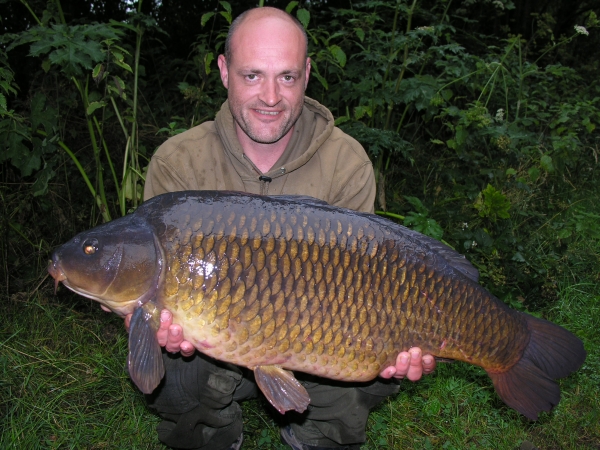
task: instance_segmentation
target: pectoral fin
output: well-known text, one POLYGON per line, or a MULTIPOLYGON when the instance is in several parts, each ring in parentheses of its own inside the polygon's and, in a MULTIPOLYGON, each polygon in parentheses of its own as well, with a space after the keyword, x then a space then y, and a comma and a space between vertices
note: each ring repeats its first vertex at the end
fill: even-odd
POLYGON ((306 390, 293 375, 293 373, 277 366, 270 365, 268 366, 259 366, 254 369, 254 373, 257 384, 269 402, 282 414, 289 410, 294 410, 300 413, 304 412, 310 402, 310 398, 306 390))
POLYGON ((156 333, 160 324, 160 312, 154 305, 149 302, 134 311, 130 324, 129 337, 129 344, 128 367, 129 373, 132 380, 143 393, 150 394, 158 385, 162 379, 165 372, 161 348, 156 337, 156 333))

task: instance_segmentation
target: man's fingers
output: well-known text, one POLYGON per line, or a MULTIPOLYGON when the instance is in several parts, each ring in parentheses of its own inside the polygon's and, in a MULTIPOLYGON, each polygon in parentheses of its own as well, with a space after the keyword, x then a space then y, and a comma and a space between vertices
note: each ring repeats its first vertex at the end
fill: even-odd
MULTIPOLYGON (((173 353, 181 352, 182 356, 190 356, 194 354, 195 350, 194 346, 188 341, 184 340, 181 326, 172 323, 173 318, 171 313, 167 310, 161 310, 160 325, 156 334, 159 345, 165 348, 168 352, 173 353)), ((129 330, 132 314, 130 314, 125 316, 125 326, 128 332, 129 330)))
POLYGON ((169 325, 167 336, 167 341, 165 347, 166 350, 172 353, 176 353, 180 351, 180 347, 183 340, 183 334, 182 330, 180 326, 176 324, 169 325))
MULTIPOLYGON (((169 339, 168 336, 170 327, 172 323, 172 317, 171 313, 167 310, 162 310, 160 318, 160 325, 156 335, 160 346, 165 347, 167 344, 169 339)), ((170 351, 169 349, 166 350, 170 351)))
POLYGON ((183 341, 181 342, 180 347, 180 351, 183 356, 187 357, 191 356, 195 353, 195 349, 193 345, 188 341, 183 341))
POLYGON ((385 379, 388 379, 392 377, 396 373, 396 369, 394 366, 391 366, 387 367, 380 372, 379 376, 385 379))
POLYGON ((422 357, 423 373, 424 374, 428 374, 432 373, 435 369, 436 365, 436 361, 434 357, 431 355, 427 354, 422 357))
POLYGON ((395 367, 386 367, 379 375, 384 378, 389 378, 392 376, 399 379, 407 378, 413 381, 419 380, 423 374, 428 374, 434 371, 436 366, 435 358, 431 355, 422 355, 421 349, 417 347, 412 347, 409 351, 401 352, 398 354, 395 367))
POLYGON ((129 332, 131 318, 132 316, 132 314, 128 314, 127 316, 126 314, 124 321, 125 327, 127 332, 129 332))
POLYGON ((406 377, 412 381, 416 381, 420 379, 423 373, 423 366, 421 350, 420 348, 412 348, 409 350, 410 358, 410 362, 408 370, 406 377))

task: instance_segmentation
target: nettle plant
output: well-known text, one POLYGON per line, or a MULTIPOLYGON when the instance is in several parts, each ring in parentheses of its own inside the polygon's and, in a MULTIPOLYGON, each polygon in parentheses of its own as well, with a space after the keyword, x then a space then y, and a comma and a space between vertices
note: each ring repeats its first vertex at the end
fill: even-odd
POLYGON ((112 203, 116 203, 118 214, 125 215, 129 206, 136 207, 141 200, 144 161, 140 162, 146 150, 139 142, 139 80, 145 69, 140 64, 141 43, 145 32, 158 29, 154 20, 140 13, 142 1, 137 2, 138 11, 132 11, 127 22, 117 22, 71 25, 66 23, 59 0, 53 0, 41 19, 28 7, 37 25, 15 36, 3 36, 8 51, 23 46, 29 46, 29 56, 39 59, 42 70, 48 74, 54 72, 61 85, 75 87, 76 98, 66 92, 59 93, 71 103, 60 111, 50 105, 44 93, 40 91, 33 96, 29 121, 10 117, 0 124, 0 132, 5 139, 6 147, 5 159, 9 159, 24 177, 33 176, 35 180, 33 195, 42 195, 46 193, 49 181, 55 176, 55 168, 60 162, 58 151, 65 151, 77 168, 91 195, 103 221, 111 220, 112 203), (79 107, 87 128, 89 152, 81 153, 67 145, 63 126, 70 107, 79 107), (125 145, 120 155, 107 140, 105 127, 110 119, 117 119, 125 145), (106 173, 111 179, 111 183, 116 191, 116 201, 111 201, 106 192, 106 173), (125 42, 127 33, 133 33, 135 42, 133 48, 125 42), (116 167, 115 155, 122 167, 116 167))

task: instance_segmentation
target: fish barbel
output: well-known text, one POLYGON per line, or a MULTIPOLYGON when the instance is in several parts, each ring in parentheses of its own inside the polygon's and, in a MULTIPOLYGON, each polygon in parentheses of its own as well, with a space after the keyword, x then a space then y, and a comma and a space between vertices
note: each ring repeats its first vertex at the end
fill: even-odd
POLYGON ((506 404, 533 420, 559 403, 560 389, 555 380, 576 371, 586 358, 582 342, 570 332, 550 322, 511 309, 478 284, 478 271, 461 255, 440 242, 378 216, 331 206, 313 198, 293 196, 264 196, 222 191, 188 191, 163 194, 144 203, 132 214, 79 234, 54 252, 48 270, 56 281, 122 315, 133 313, 130 329, 128 366, 131 378, 144 394, 154 391, 164 375, 161 349, 156 338, 161 308, 173 313, 173 322, 181 325, 186 339, 202 352, 214 358, 250 368, 266 398, 280 411, 305 409, 311 399, 290 371, 299 371, 338 380, 365 381, 375 378, 383 368, 394 364, 398 353, 415 346, 437 357, 460 360, 483 367, 490 376, 500 397, 506 404))

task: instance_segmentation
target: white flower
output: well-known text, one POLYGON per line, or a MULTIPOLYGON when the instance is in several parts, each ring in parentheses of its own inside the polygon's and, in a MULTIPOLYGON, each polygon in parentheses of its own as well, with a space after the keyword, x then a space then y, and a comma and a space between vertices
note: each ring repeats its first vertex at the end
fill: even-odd
POLYGON ((493 5, 502 10, 506 9, 505 8, 505 5, 500 1, 498 0, 494 0, 492 3, 493 5))
POLYGON ((495 116, 495 120, 498 122, 502 122, 504 119, 504 110, 505 109, 501 108, 499 109, 498 109, 495 116))
POLYGON ((471 246, 473 248, 477 246, 477 242, 476 241, 472 241, 471 246))
POLYGON ((580 34, 588 36, 589 34, 588 30, 583 26, 575 25, 574 28, 577 33, 580 34))
POLYGON ((462 224, 462 228, 463 230, 467 228, 468 228, 468 224, 467 222, 463 222, 462 224))

